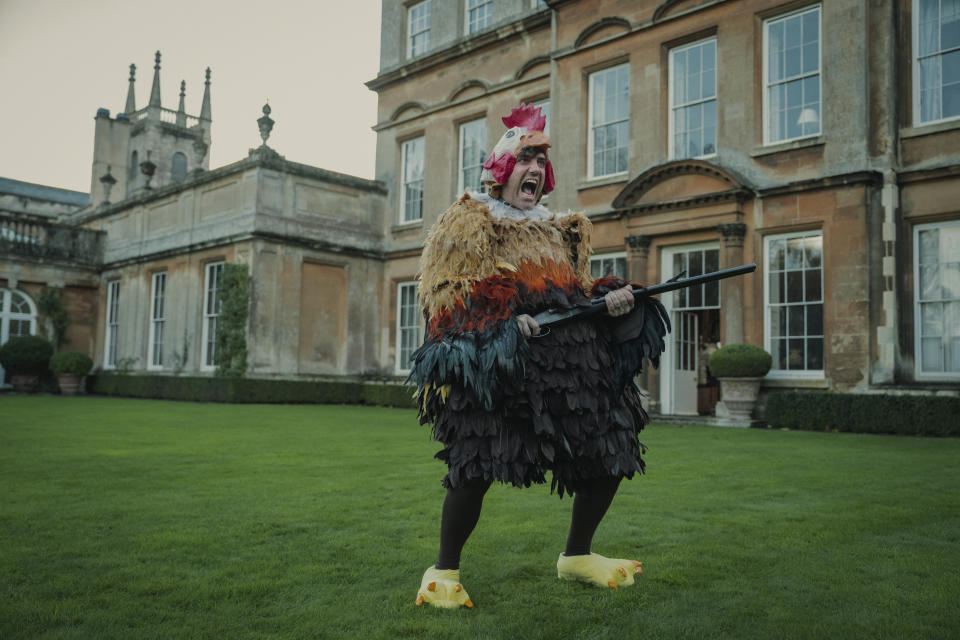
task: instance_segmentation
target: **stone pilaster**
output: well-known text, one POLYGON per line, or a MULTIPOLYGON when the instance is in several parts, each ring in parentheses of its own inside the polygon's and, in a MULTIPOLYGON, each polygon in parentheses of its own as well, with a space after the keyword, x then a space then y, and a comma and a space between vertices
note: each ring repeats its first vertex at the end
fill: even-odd
POLYGON ((651 283, 648 271, 648 265, 649 249, 651 242, 651 237, 642 235, 630 235, 625 238, 627 258, 627 279, 631 281, 647 285, 651 283))
MULTIPOLYGON (((630 235, 625 238, 627 261, 627 277, 629 281, 647 285, 654 284, 653 277, 649 272, 649 251, 652 237, 641 235, 630 235)), ((653 413, 659 413, 659 381, 658 374, 650 372, 651 367, 645 367, 635 381, 644 393, 648 401, 647 410, 653 413)))
MULTIPOLYGON (((722 338, 724 344, 743 343, 745 334, 744 327, 743 298, 743 277, 725 279, 721 284, 722 338)), ((735 222, 716 225, 722 237, 722 245, 720 253, 720 268, 734 267, 743 264, 743 249, 747 228, 744 223, 735 222)))

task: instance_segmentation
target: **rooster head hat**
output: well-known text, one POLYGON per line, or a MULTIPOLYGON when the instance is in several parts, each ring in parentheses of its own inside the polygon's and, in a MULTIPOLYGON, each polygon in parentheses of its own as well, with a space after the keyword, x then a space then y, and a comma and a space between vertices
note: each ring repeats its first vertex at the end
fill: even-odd
POLYGON ((491 194, 498 198, 501 185, 506 183, 513 171, 517 157, 524 147, 533 147, 547 154, 542 195, 552 192, 555 182, 552 166, 549 159, 548 150, 551 145, 550 139, 544 132, 546 118, 542 113, 540 107, 521 103, 520 107, 512 107, 510 115, 502 117, 502 121, 508 128, 493 149, 483 166, 481 180, 489 186, 491 194))

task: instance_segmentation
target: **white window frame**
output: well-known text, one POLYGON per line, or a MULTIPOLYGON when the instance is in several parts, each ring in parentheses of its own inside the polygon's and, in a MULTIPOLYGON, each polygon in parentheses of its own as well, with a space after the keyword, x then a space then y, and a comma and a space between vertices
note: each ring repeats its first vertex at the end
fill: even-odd
POLYGON ((533 102, 533 107, 538 107, 541 109, 541 113, 545 116, 546 120, 544 130, 544 134, 548 136, 550 135, 551 105, 551 101, 549 97, 533 102))
POLYGON ((411 59, 417 57, 426 53, 430 48, 431 12, 432 14, 431 0, 426 0, 408 7, 407 20, 408 27, 407 34, 407 57, 411 59), (425 36, 421 47, 414 47, 415 39, 419 36, 425 36), (418 9, 423 10, 419 15, 415 15, 418 9))
MULTIPOLYGON (((37 318, 38 314, 36 305, 29 295, 22 291, 15 289, 0 288, 0 345, 4 344, 11 338, 10 333, 10 321, 15 320, 20 321, 29 320, 30 324, 29 335, 36 335, 37 327, 37 318), (18 294, 24 298, 29 309, 29 313, 13 312, 11 307, 13 294, 18 294)), ((2 378, 0 378, 0 383, 2 383, 2 378)))
POLYGON ((215 347, 217 326, 221 303, 219 296, 219 279, 222 275, 225 261, 206 263, 204 270, 204 288, 202 316, 203 320, 201 350, 201 370, 210 371, 215 369, 217 365, 215 347))
POLYGON ((598 179, 612 177, 627 174, 629 169, 629 151, 630 91, 629 87, 630 81, 630 63, 623 63, 591 73, 588 77, 588 126, 587 157, 588 179, 598 179), (594 117, 594 96, 597 79, 604 75, 617 73, 621 69, 626 69, 628 102, 627 107, 627 113, 625 117, 610 122, 596 123, 594 117), (625 144, 627 151, 627 166, 621 171, 597 175, 594 164, 595 130, 600 127, 615 125, 623 122, 627 122, 627 134, 625 144))
MULTIPOLYGON (((932 53, 921 56, 920 51, 920 0, 912 0, 912 50, 913 100, 914 126, 925 126, 960 119, 960 113, 952 116, 942 117, 926 121, 922 120, 921 99, 921 57, 926 58, 942 57, 946 54, 960 50, 960 46, 947 49, 939 49, 932 53)), ((942 115, 942 94, 940 94, 940 111, 942 115)), ((943 60, 940 65, 942 79, 943 60)), ((939 85, 941 91, 943 85, 939 85)))
POLYGON ((397 305, 395 341, 395 369, 398 374, 404 374, 409 372, 410 368, 402 366, 403 356, 406 350, 411 354, 419 347, 421 334, 420 321, 421 317, 418 296, 419 281, 405 281, 397 283, 397 305), (411 327, 404 324, 404 291, 412 288, 413 292, 412 313, 416 323, 411 327), (410 335, 412 330, 413 342, 407 350, 404 349, 404 335, 410 335))
POLYGON ((915 295, 914 300, 914 350, 915 376, 917 380, 938 381, 960 381, 960 372, 923 372, 922 367, 922 330, 921 307, 922 302, 932 303, 959 302, 960 298, 942 298, 938 300, 921 301, 919 250, 919 237, 921 232, 930 229, 940 229, 960 226, 960 220, 939 222, 914 226, 913 239, 913 274, 915 295))
POLYGON ((477 190, 481 193, 487 193, 486 185, 480 180, 479 184, 469 186, 465 184, 464 174, 466 170, 473 169, 478 169, 478 176, 482 176, 482 167, 486 159, 486 149, 487 135, 486 118, 483 117, 460 123, 459 127, 458 162, 458 184, 457 195, 463 194, 467 188, 477 190), (482 124, 483 134, 479 146, 481 152, 479 156, 478 163, 464 166, 464 144, 467 128, 478 123, 482 124))
POLYGON ((107 282, 107 300, 105 318, 104 361, 104 369, 116 369, 119 332, 119 311, 121 282, 119 278, 107 282))
POLYGON ((629 280, 628 275, 628 270, 629 266, 626 261, 626 251, 623 252, 615 252, 600 254, 596 254, 591 256, 589 265, 590 269, 591 277, 594 280, 607 274, 602 273, 598 276, 593 276, 593 267, 595 263, 600 263, 602 268, 602 264, 604 261, 611 260, 615 261, 619 259, 624 259, 624 273, 621 277, 626 280, 629 280))
POLYGON ((401 147, 401 181, 400 196, 401 200, 399 224, 408 224, 421 221, 423 216, 424 177, 423 173, 425 164, 425 137, 421 136, 402 142, 401 147), (413 218, 408 210, 407 185, 416 182, 420 182, 420 189, 419 210, 413 218), (408 155, 415 152, 419 147, 421 173, 418 180, 409 179, 408 172, 408 155))
MULTIPOLYGON (((718 88, 717 78, 719 65, 717 41, 717 37, 713 36, 701 40, 671 49, 669 53, 669 60, 668 99, 669 103, 668 116, 668 156, 670 160, 690 158, 685 154, 679 156, 676 152, 676 111, 699 105, 705 105, 710 102, 714 102, 714 152, 707 153, 691 157, 698 158, 708 158, 717 156, 719 120, 717 116, 718 88), (710 43, 714 45, 713 89, 711 97, 691 100, 682 104, 675 104, 676 68, 675 58, 679 54, 695 48, 701 47, 710 43)), ((701 117, 701 129, 704 129, 702 115, 701 117)))
MULTIPOLYGON (((823 67, 823 30, 822 9, 820 4, 815 4, 793 11, 773 17, 763 21, 763 52, 762 69, 763 79, 762 83, 763 117, 763 137, 764 145, 778 145, 793 141, 818 137, 823 134, 824 106, 822 81, 823 67), (775 23, 813 11, 818 13, 818 65, 816 73, 803 73, 802 66, 800 75, 788 79, 782 78, 777 84, 783 83, 817 75, 819 102, 819 127, 816 133, 804 134, 791 138, 785 137, 774 140, 771 139, 771 122, 772 116, 769 96, 770 92, 769 76, 769 27, 775 23)), ((801 118, 804 111, 801 107, 801 118)))
POLYGON ((163 352, 166 316, 166 295, 167 271, 160 271, 152 274, 151 281, 150 320, 148 347, 148 369, 160 370, 164 367, 163 352))
MULTIPOLYGON (((826 268, 825 262, 824 237, 822 229, 811 229, 802 231, 764 236, 763 253, 764 299, 763 309, 764 345, 765 350, 772 355, 774 364, 778 361, 772 347, 772 337, 770 314, 771 307, 769 286, 770 280, 770 243, 775 240, 786 240, 799 237, 819 236, 821 240, 820 287, 820 302, 822 310, 821 323, 823 345, 821 358, 825 367, 828 352, 827 337, 824 310, 826 300, 823 275, 826 268)), ((772 369, 766 376, 775 379, 799 379, 820 380, 825 377, 825 369, 814 370, 802 369, 772 369)), ((803 305, 811 304, 804 295, 803 305)), ((787 257, 785 252, 784 259, 785 270, 787 257)), ((787 307, 790 303, 777 306, 787 307)), ((808 337, 805 330, 804 339, 808 337)))
MULTIPOLYGON (((492 0, 464 0, 464 34, 471 35, 484 30, 493 24, 493 4, 492 0), (479 15, 481 9, 486 9, 483 11, 485 21, 483 25, 474 24, 471 14, 476 11, 479 15)), ((475 22, 479 23, 480 19, 479 16, 475 22)))

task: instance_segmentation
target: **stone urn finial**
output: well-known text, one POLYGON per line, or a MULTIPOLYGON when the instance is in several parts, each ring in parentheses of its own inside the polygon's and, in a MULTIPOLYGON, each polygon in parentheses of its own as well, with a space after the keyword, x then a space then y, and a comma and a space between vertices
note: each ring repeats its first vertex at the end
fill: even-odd
POLYGON ((103 204, 109 204, 110 193, 113 186, 117 181, 112 175, 111 170, 111 165, 108 165, 106 173, 99 179, 103 187, 104 195, 104 199, 103 204))
POLYGON ((147 159, 139 164, 141 171, 146 177, 146 182, 144 186, 145 189, 151 189, 150 182, 156 171, 156 164, 150 160, 151 152, 149 149, 147 152, 147 159))
POLYGON ((260 118, 257 121, 262 141, 262 146, 265 146, 274 125, 274 120, 270 118, 271 109, 268 103, 264 105, 262 110, 264 115, 260 118))

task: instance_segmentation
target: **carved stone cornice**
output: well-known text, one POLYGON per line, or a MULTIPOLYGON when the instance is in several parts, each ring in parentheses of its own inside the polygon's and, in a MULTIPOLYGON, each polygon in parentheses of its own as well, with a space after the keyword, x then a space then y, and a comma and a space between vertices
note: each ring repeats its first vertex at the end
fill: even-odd
POLYGON ((629 252, 636 255, 638 257, 647 257, 649 254, 649 248, 652 240, 650 236, 637 234, 627 236, 625 239, 629 252))
POLYGON ((722 223, 717 225, 717 229, 722 235, 724 246, 729 247, 742 247, 744 243, 744 239, 747 231, 747 225, 741 222, 733 222, 731 223, 722 223))

